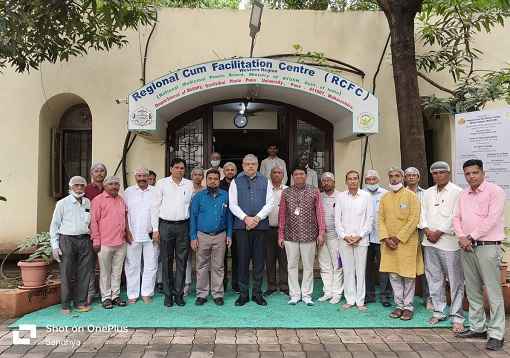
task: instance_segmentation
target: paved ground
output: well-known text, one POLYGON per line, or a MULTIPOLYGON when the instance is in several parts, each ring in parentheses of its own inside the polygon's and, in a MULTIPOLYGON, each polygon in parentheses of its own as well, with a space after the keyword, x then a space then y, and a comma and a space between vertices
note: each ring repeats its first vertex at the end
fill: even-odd
MULTIPOLYGON (((5 358, 79 357, 84 358, 92 357, 173 358, 320 358, 413 358, 510 357, 510 343, 500 352, 489 352, 484 349, 485 342, 480 340, 462 341, 453 337, 448 329, 373 329, 351 330, 338 329, 298 330, 288 329, 278 330, 263 330, 235 329, 223 330, 135 329, 106 332, 49 332, 45 329, 37 329, 37 338, 31 340, 30 345, 12 345, 12 333, 6 328, 12 321, 0 321, 0 357, 5 358)), ((510 342, 510 331, 506 340, 510 342)), ((510 322, 507 318, 507 327, 510 322)))

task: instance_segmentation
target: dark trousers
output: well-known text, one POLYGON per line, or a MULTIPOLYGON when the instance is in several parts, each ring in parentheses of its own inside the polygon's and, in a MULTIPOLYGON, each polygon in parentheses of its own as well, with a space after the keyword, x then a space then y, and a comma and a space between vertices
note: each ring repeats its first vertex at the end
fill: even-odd
POLYGON ((174 223, 167 221, 160 220, 159 224, 160 242, 160 253, 162 268, 163 291, 166 296, 182 297, 185 281, 186 266, 190 247, 190 243, 188 233, 188 222, 180 223, 174 223), (173 271, 174 257, 176 266, 175 275, 173 271))
POLYGON ((59 240, 59 246, 62 253, 60 265, 61 289, 61 300, 62 308, 66 309, 70 309, 70 301, 73 300, 75 306, 86 305, 88 290, 93 268, 93 255, 92 242, 88 235, 76 236, 60 235, 59 240))
POLYGON ((390 282, 388 273, 383 272, 379 272, 380 262, 381 257, 380 250, 380 244, 370 243, 368 248, 367 255, 366 278, 365 280, 366 284, 366 295, 367 299, 370 298, 375 299, 375 280, 376 276, 379 285, 381 298, 382 301, 387 301, 391 299, 392 294, 392 290, 390 282))
MULTIPOLYGON (((237 242, 235 233, 233 233, 232 242, 230 250, 231 262, 231 286, 234 290, 239 288, 238 275, 238 271, 237 248, 237 242)), ((227 250, 225 251, 224 266, 225 273, 224 278, 224 282, 225 290, 228 282, 228 257, 227 250)))
POLYGON ((262 285, 265 262, 265 242, 264 238, 267 232, 264 230, 236 230, 237 249, 238 259, 238 271, 240 291, 241 296, 248 297, 249 295, 249 288, 250 278, 249 273, 250 261, 253 261, 253 276, 252 295, 257 296, 262 294, 262 285))
POLYGON ((271 290, 275 290, 279 288, 281 290, 288 290, 287 258, 285 250, 278 246, 278 227, 271 227, 265 236, 266 256, 267 289, 271 290), (276 266, 278 263, 278 280, 276 273, 276 266))

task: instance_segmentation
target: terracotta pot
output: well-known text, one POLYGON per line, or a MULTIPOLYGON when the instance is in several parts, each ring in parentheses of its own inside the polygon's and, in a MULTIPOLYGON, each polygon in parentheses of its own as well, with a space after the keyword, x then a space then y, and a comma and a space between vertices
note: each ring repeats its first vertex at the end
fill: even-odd
POLYGON ((48 272, 48 263, 44 261, 19 261, 17 265, 21 268, 21 274, 24 288, 37 288, 45 286, 47 282, 48 272))

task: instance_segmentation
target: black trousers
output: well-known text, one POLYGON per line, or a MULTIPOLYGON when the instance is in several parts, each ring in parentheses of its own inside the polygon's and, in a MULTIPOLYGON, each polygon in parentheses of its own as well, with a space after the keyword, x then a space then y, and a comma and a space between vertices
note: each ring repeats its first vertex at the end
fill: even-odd
POLYGON ((89 235, 77 236, 60 235, 59 240, 59 246, 62 253, 60 266, 61 286, 61 304, 63 309, 70 309, 70 301, 73 300, 74 306, 86 305, 87 296, 90 282, 93 270, 94 257, 93 253, 92 244, 89 235))
POLYGON ((278 227, 271 227, 265 236, 266 246, 266 264, 267 284, 267 288, 271 290, 275 290, 279 288, 281 290, 288 290, 288 284, 287 259, 285 250, 278 246, 278 227), (276 267, 278 263, 278 280, 277 277, 277 271, 276 267))
POLYGON ((380 290, 381 300, 386 301, 390 300, 392 295, 392 290, 390 282, 388 273, 383 272, 379 272, 380 263, 381 257, 380 248, 381 244, 370 243, 368 248, 367 255, 366 278, 365 280, 366 284, 366 298, 375 298, 375 280, 376 276, 379 286, 380 290))
POLYGON ((162 266, 162 271, 163 291, 166 296, 182 297, 185 281, 186 268, 190 247, 190 242, 188 232, 188 222, 180 223, 173 223, 166 221, 160 220, 159 224, 160 242, 160 254, 162 266), (173 270, 174 258, 176 267, 175 274, 173 270))
POLYGON ((238 271, 240 291, 241 296, 248 297, 250 280, 249 273, 250 261, 253 261, 253 276, 252 295, 257 296, 262 294, 262 285, 265 262, 265 236, 268 231, 262 230, 235 230, 237 243, 238 267, 238 271))
MULTIPOLYGON (((238 271, 237 248, 237 243, 235 231, 232 236, 232 242, 230 250, 231 262, 231 286, 234 290, 234 288, 239 288, 238 275, 238 271)), ((227 254, 228 248, 225 252, 224 265, 225 274, 224 277, 224 282, 225 290, 228 283, 228 252, 227 254)))

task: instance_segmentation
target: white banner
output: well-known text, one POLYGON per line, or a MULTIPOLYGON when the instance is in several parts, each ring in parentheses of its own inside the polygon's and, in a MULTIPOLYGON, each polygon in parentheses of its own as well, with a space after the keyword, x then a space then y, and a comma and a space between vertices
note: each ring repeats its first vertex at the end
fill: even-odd
POLYGON ((469 159, 479 159, 483 161, 487 180, 500 186, 505 190, 507 199, 510 199, 510 107, 505 107, 500 109, 463 113, 455 115, 455 157, 454 180, 457 184, 463 187, 467 187, 467 183, 464 177, 462 166, 465 161, 469 159))

